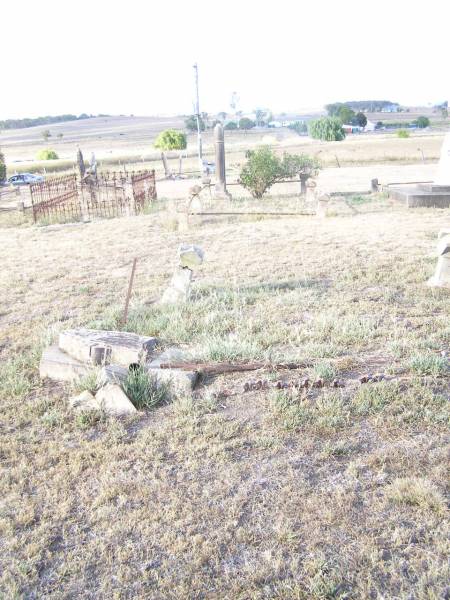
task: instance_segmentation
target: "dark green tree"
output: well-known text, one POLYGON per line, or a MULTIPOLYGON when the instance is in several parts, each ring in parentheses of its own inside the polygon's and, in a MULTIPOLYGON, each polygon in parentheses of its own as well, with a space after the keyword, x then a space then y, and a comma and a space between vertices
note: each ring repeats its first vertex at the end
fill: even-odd
POLYGON ((6 179, 6 175, 7 173, 4 155, 0 150, 0 182, 2 182, 6 179))
MULTIPOLYGON (((188 130, 193 132, 197 131, 197 119, 196 115, 190 115, 185 121, 185 125, 188 130)), ((200 124, 200 129, 201 131, 205 131, 205 124, 201 116, 200 116, 199 120, 200 124)))
POLYGON ((239 128, 244 130, 248 130, 254 128, 256 124, 253 120, 246 117, 244 117, 239 120, 239 128))

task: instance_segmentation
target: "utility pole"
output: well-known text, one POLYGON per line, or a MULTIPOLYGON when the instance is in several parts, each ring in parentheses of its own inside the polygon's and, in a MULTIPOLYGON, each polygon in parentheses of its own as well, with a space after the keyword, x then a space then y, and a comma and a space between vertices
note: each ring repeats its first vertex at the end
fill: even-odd
POLYGON ((198 146, 198 157, 200 166, 200 170, 201 176, 203 172, 202 151, 202 145, 201 130, 200 121, 199 98, 198 73, 198 66, 196 62, 193 66, 195 73, 196 102, 196 116, 197 124, 198 146))

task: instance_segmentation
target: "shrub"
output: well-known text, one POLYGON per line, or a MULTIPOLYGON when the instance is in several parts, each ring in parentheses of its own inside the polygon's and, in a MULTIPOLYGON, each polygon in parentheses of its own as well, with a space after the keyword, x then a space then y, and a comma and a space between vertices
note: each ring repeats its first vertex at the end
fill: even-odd
POLYGON ((404 129, 400 129, 397 131, 397 135, 399 138, 403 138, 403 139, 411 137, 408 131, 404 129))
POLYGON ((241 171, 239 180, 244 188, 248 189, 254 198, 261 198, 266 191, 276 182, 282 180, 285 172, 282 165, 281 161, 268 146, 264 146, 252 151, 247 151, 247 162, 243 167, 241 171))
POLYGON ((239 120, 239 128, 244 130, 248 130, 254 128, 256 125, 255 121, 246 117, 244 117, 239 120))
POLYGON ((306 134, 308 130, 306 123, 303 121, 296 121, 288 126, 288 128, 294 131, 299 135, 306 134))
POLYGON ((354 119, 355 123, 361 127, 366 127, 367 123, 367 118, 365 114, 361 112, 359 112, 355 115, 354 119))
POLYGON ((40 151, 39 151, 36 156, 37 160, 56 160, 59 158, 57 154, 54 150, 50 149, 45 149, 40 151))
POLYGON ((4 156, 2 152, 0 152, 0 182, 4 181, 6 178, 6 166, 4 156))
POLYGON ((321 168, 318 159, 305 155, 292 155, 285 152, 281 160, 268 146, 263 146, 254 151, 247 151, 247 162, 242 169, 240 175, 239 179, 244 188, 248 189, 254 198, 261 198, 266 191, 275 183, 298 175, 304 184, 308 178, 316 174, 317 170, 321 168))
POLYGON ((340 119, 336 117, 324 117, 310 122, 309 127, 309 134, 312 138, 327 141, 342 141, 345 137, 345 133, 340 119))
POLYGON ((237 130, 237 123, 234 121, 229 121, 224 127, 225 130, 237 130))
POLYGON ((48 130, 44 130, 41 134, 44 140, 47 141, 51 135, 50 131, 47 129, 48 130))
POLYGON ((160 133, 157 137, 154 143, 154 147, 165 151, 176 150, 184 150, 187 145, 187 141, 186 136, 183 132, 171 129, 169 129, 160 133))

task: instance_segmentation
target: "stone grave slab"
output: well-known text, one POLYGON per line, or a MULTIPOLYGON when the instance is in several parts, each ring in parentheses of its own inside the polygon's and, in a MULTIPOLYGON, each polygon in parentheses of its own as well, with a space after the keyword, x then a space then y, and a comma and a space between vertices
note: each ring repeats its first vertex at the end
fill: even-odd
POLYGON ((113 363, 128 368, 130 364, 145 361, 149 359, 157 344, 158 338, 142 336, 127 332, 84 329, 74 329, 61 332, 59 338, 59 348, 74 358, 80 361, 98 365, 113 363))
POLYGON ((41 358, 39 370, 41 378, 46 378, 59 381, 74 381, 88 374, 92 369, 92 365, 87 365, 72 357, 56 346, 50 346, 44 350, 41 358))

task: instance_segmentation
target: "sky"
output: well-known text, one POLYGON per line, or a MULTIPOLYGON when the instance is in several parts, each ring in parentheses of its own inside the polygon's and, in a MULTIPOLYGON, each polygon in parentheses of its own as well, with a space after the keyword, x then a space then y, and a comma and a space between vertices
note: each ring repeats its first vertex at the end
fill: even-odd
POLYGON ((0 84, 0 119, 30 117, 68 113, 153 115, 162 114, 190 114, 194 110, 194 62, 199 64, 200 111, 212 113, 220 111, 231 112, 230 99, 234 90, 240 98, 239 109, 247 113, 259 107, 281 112, 321 109, 328 102, 365 99, 387 99, 409 105, 425 105, 450 99, 450 50, 448 36, 450 5, 448 0, 407 1, 403 0, 379 0, 370 3, 351 0, 278 0, 274 2, 242 0, 171 0, 167 1, 145 0, 75 0, 3 0, 0 15, 0 54, 4 59, 0 84))

